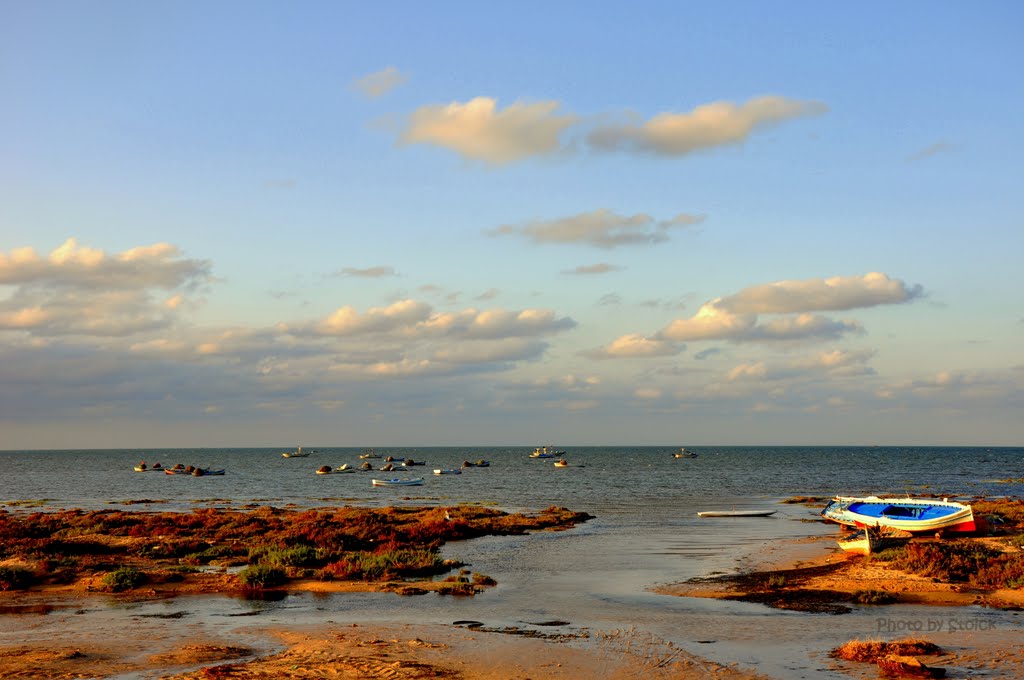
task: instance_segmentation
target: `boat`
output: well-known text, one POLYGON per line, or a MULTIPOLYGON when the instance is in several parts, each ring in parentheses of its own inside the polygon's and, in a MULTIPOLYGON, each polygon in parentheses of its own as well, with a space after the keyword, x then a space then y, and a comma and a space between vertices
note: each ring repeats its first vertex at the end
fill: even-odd
POLYGON ((445 475, 452 474, 457 475, 462 473, 461 469, 434 469, 433 473, 436 475, 445 475))
POLYGON ((560 460, 554 462, 553 465, 560 468, 569 466, 569 464, 566 460, 562 459, 558 459, 560 460))
POLYGON ((839 496, 832 499, 820 513, 824 519, 843 525, 858 527, 876 526, 902 530, 913 533, 939 532, 966 533, 976 531, 976 525, 971 506, 943 499, 915 498, 845 497, 839 496))
POLYGON ((483 467, 490 467, 490 462, 486 460, 480 460, 473 462, 466 460, 462 464, 462 468, 483 467))
POLYGON ((556 451, 554 447, 550 446, 545 446, 541 447, 536 447, 533 452, 528 456, 531 458, 554 458, 557 456, 564 455, 566 451, 556 451))
POLYGON ((134 467, 134 471, 139 472, 156 471, 160 471, 163 469, 161 463, 157 462, 151 466, 149 466, 143 461, 134 467))
POLYGON ((364 460, 369 459, 377 459, 382 457, 373 449, 366 449, 363 453, 359 455, 359 458, 364 460))
POLYGON ((200 468, 192 466, 182 467, 175 466, 174 468, 165 468, 163 471, 168 475, 178 475, 187 476, 189 475, 198 477, 203 476, 222 476, 226 473, 224 469, 220 469, 216 470, 200 468))
POLYGON ((372 479, 371 481, 373 486, 416 486, 424 484, 424 478, 414 478, 406 479, 394 478, 392 479, 372 479))
POLYGON ((401 464, 406 467, 419 466, 425 466, 427 462, 423 461, 416 461, 410 458, 406 458, 401 464))
POLYGON ((862 531, 858 531, 837 540, 839 547, 845 551, 855 554, 868 555, 875 553, 911 537, 911 533, 887 527, 871 526, 865 526, 862 531))
POLYGON ((333 468, 329 465, 325 465, 319 468, 315 472, 316 474, 321 475, 343 473, 351 473, 357 471, 353 468, 349 467, 348 463, 339 467, 333 468))
POLYGON ((701 517, 767 517, 775 514, 776 510, 711 510, 709 511, 700 511, 696 514, 701 517))
POLYGON ((301 446, 298 446, 295 451, 289 452, 285 452, 280 455, 285 458, 303 458, 309 456, 309 452, 303 452, 301 446))
POLYGON ((674 453, 673 456, 675 458, 694 458, 698 457, 698 454, 689 450, 682 446, 679 451, 674 453))

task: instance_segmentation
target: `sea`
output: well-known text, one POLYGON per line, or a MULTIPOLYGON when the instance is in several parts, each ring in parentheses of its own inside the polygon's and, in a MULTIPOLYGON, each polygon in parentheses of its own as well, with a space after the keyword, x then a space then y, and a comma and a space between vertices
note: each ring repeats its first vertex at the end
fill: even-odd
MULTIPOLYGON (((100 627, 122 625, 125 616, 154 627, 182 625, 158 613, 181 610, 192 628, 246 637, 235 616, 257 617, 260 626, 352 622, 452 623, 471 619, 491 628, 574 634, 591 641, 627 631, 664 650, 678 649, 777 678, 850 678, 828 659, 828 650, 852 638, 891 638, 939 622, 932 638, 965 647, 1021 632, 1020 614, 982 607, 862 606, 845 615, 790 612, 755 604, 673 596, 654 592, 660 586, 761 567, 777 559, 822 551, 839 529, 819 519, 821 503, 784 503, 795 496, 932 494, 953 499, 1024 496, 1024 447, 865 447, 693 446, 694 458, 674 458, 678 446, 556 447, 570 466, 555 467, 552 459, 530 458, 534 445, 494 447, 376 447, 378 469, 386 456, 426 463, 403 471, 316 475, 321 466, 359 465, 365 449, 305 444, 306 458, 283 458, 284 448, 229 448, 0 451, 0 509, 14 513, 76 508, 187 512, 197 508, 384 506, 392 505, 445 506, 470 503, 516 512, 534 512, 554 505, 588 513, 594 518, 568 531, 476 539, 445 545, 445 556, 465 562, 472 571, 492 576, 499 584, 471 598, 429 595, 288 593, 275 600, 200 596, 135 601, 127 611, 124 601, 101 599, 83 611, 100 627), (226 470, 223 476, 193 477, 132 470, 140 461, 226 470), (700 510, 775 510, 768 517, 698 518, 700 510), (370 479, 423 477, 422 486, 374 487, 370 479), (435 475, 432 471, 483 460, 490 466, 465 468, 461 475, 435 475)), ((0 614, 0 645, 22 638, 26 626, 0 614)), ((43 618, 30 627, 42 635, 60 620, 43 618)), ((643 677, 658 677, 656 668, 649 668, 643 677)), ((128 673, 119 680, 146 677, 128 673)))

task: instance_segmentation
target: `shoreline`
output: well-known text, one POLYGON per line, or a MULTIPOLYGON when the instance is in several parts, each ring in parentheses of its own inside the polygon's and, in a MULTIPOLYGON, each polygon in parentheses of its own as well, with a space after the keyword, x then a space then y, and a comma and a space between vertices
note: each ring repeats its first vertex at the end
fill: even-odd
MULTIPOLYGON (((660 636, 641 621, 608 629, 579 629, 558 621, 494 628, 457 620, 447 624, 392 620, 345 620, 344 607, 320 623, 243 618, 200 621, 174 604, 192 595, 237 599, 239 594, 225 574, 200 574, 182 582, 145 586, 119 596, 96 591, 96 577, 71 584, 1 594, 0 638, 18 640, 18 629, 34 631, 24 644, 0 644, 0 676, 21 679, 44 677, 58 679, 132 674, 140 678, 198 679, 276 677, 458 678, 551 680, 582 677, 635 678, 640 667, 646 677, 745 679, 763 677, 727 649, 704 657, 692 644, 686 649, 660 636)), ((781 540, 743 561, 744 571, 649 588, 652 593, 676 597, 738 601, 801 611, 835 612, 780 605, 833 605, 858 590, 881 590, 897 594, 897 603, 879 606, 878 613, 898 619, 918 604, 966 609, 979 606, 1021 607, 1021 591, 980 591, 904 574, 837 550, 834 533, 781 540), (782 585, 765 589, 764 579, 782 576, 782 585)), ((942 665, 1009 673, 1024 660, 1024 650, 1015 638, 1001 632, 981 640, 957 638, 946 633, 959 647, 937 661, 942 665)), ((366 593, 415 588, 416 582, 404 580, 378 582, 294 580, 280 588, 266 590, 266 595, 366 593)), ((847 662, 825 661, 823 667, 855 677, 869 677, 847 662)), ((794 657, 808 651, 793 649, 794 657)), ((238 612, 219 616, 248 616, 238 612)))

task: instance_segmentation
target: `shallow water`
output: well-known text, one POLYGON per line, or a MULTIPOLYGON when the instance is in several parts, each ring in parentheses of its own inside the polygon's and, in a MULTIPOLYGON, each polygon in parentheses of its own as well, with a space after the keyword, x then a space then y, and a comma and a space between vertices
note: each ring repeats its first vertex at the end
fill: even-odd
MULTIPOLYGON (((673 459, 671 447, 610 447, 570 449, 566 458, 578 467, 555 469, 551 460, 529 459, 527 448, 419 449, 380 451, 429 463, 406 474, 426 477, 423 487, 373 488, 368 480, 393 473, 313 474, 320 465, 357 464, 359 449, 322 449, 305 459, 282 459, 280 449, 0 452, 0 503, 15 511, 74 507, 185 511, 195 507, 241 507, 250 503, 299 506, 484 503, 511 510, 535 510, 555 504, 592 513, 596 518, 568 531, 517 537, 489 537, 445 546, 446 555, 467 562, 473 571, 493 576, 500 584, 472 598, 378 594, 291 594, 276 602, 205 596, 129 603, 103 597, 90 600, 85 610, 38 612, 0 616, 0 643, 8 644, 26 634, 21 621, 31 620, 38 635, 62 623, 116 629, 127 619, 160 635, 183 630, 246 637, 248 627, 326 622, 400 621, 449 624, 464 619, 481 621, 488 627, 521 626, 558 620, 568 622, 556 632, 635 629, 713 660, 738 663, 778 678, 847 678, 828 668, 827 650, 855 637, 902 637, 878 630, 880 617, 923 620, 990 621, 985 631, 935 631, 961 647, 1020 630, 1020 615, 974 608, 865 607, 843 616, 784 612, 757 605, 657 595, 650 587, 755 565, 784 539, 835 533, 835 528, 818 522, 815 508, 778 503, 789 495, 931 492, 951 496, 1022 495, 1022 485, 996 481, 1023 477, 1024 449, 706 447, 693 459, 673 459), (227 468, 226 476, 196 478, 132 472, 139 459, 227 468), (767 518, 698 518, 698 509, 769 508, 778 512, 767 518), (433 476, 432 469, 487 458, 492 467, 470 469, 457 476, 433 476), (120 502, 143 499, 157 502, 120 506, 120 502), (152 617, 183 611, 179 619, 152 617)), ((30 596, 17 596, 7 605, 33 604, 30 596)))

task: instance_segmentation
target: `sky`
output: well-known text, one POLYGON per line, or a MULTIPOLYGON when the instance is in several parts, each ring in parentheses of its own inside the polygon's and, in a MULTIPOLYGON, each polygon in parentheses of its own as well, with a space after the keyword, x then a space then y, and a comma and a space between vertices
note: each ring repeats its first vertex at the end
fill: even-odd
POLYGON ((1020 158, 1024 156, 1024 6, 1017 2, 520 2, 516 3, 0 1, 0 448, 534 445, 1024 445, 1024 204, 1020 158))

